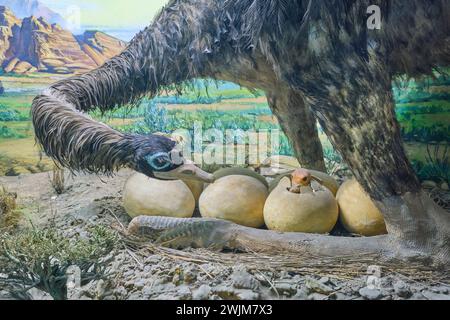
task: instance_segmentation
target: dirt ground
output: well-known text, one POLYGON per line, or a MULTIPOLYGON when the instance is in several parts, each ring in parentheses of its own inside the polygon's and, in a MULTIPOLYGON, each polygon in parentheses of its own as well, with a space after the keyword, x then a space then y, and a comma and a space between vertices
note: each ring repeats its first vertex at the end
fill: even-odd
MULTIPOLYGON (((377 265, 378 261, 364 261, 356 267, 348 265, 344 258, 338 271, 334 265, 333 270, 326 265, 314 266, 291 257, 289 261, 283 262, 284 257, 240 253, 214 252, 203 249, 188 249, 181 251, 157 247, 150 244, 136 249, 125 247, 113 253, 113 259, 108 268, 109 279, 92 282, 70 295, 70 299, 107 299, 111 300, 174 299, 190 300, 223 299, 244 300, 267 299, 328 300, 356 300, 367 299, 400 300, 404 299, 423 300, 450 299, 450 284, 448 276, 421 277, 413 271, 389 269, 377 265)), ((0 184, 6 187, 8 191, 17 193, 20 208, 24 215, 24 224, 32 222, 36 227, 55 226, 66 236, 85 235, 87 226, 100 223, 112 226, 122 225, 126 227, 130 220, 121 205, 121 196, 123 185, 132 172, 124 169, 114 177, 100 177, 92 175, 82 175, 66 178, 66 191, 57 197, 52 187, 49 173, 22 175, 18 177, 0 177, 0 184)), ((31 294, 34 299, 48 299, 49 295, 34 289, 31 294)), ((8 293, 0 289, 0 298, 8 299, 8 293)))

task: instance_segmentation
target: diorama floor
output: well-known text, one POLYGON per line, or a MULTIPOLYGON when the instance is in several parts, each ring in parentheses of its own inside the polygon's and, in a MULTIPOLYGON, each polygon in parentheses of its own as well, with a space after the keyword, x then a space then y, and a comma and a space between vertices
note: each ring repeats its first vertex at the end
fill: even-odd
MULTIPOLYGON (((380 273, 376 278, 368 277, 367 271, 377 265, 378 261, 363 261, 356 266, 343 258, 341 266, 316 265, 290 257, 288 262, 283 255, 270 256, 252 253, 215 252, 204 249, 176 250, 148 244, 134 247, 125 246, 111 253, 112 261, 107 269, 109 275, 107 280, 94 281, 79 289, 70 299, 186 299, 242 299, 246 300, 263 299, 336 300, 384 299, 388 300, 409 299, 450 299, 450 283, 448 278, 418 273, 414 270, 379 267, 380 273)), ((7 187, 9 192, 17 192, 20 209, 24 215, 22 225, 32 223, 35 227, 55 227, 67 237, 87 236, 86 228, 95 224, 101 224, 116 228, 125 228, 130 220, 121 205, 121 191, 126 179, 131 175, 131 171, 123 170, 114 177, 100 177, 92 175, 81 175, 66 179, 66 191, 58 197, 53 190, 48 173, 30 174, 17 177, 0 177, 0 184, 7 187)), ((30 293, 34 299, 46 299, 50 296, 34 288, 30 293)), ((8 292, 0 290, 0 298, 8 298, 8 292)))

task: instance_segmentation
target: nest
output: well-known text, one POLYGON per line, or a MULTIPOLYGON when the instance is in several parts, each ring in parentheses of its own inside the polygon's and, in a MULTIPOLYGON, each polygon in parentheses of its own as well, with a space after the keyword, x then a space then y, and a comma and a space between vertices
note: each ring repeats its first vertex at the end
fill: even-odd
POLYGON ((338 258, 331 258, 310 255, 306 256, 282 252, 267 253, 223 251, 214 251, 207 249, 194 249, 178 250, 157 245, 141 238, 127 235, 122 238, 130 253, 138 261, 135 254, 145 256, 156 254, 171 259, 176 262, 188 262, 196 264, 212 264, 227 267, 232 267, 238 265, 244 265, 250 270, 260 272, 290 272, 303 275, 315 275, 332 277, 343 280, 349 280, 367 275, 369 266, 376 265, 382 268, 384 276, 392 275, 401 276, 411 281, 441 284, 450 284, 450 270, 437 268, 420 261, 411 261, 391 260, 381 261, 372 255, 342 256, 338 258))

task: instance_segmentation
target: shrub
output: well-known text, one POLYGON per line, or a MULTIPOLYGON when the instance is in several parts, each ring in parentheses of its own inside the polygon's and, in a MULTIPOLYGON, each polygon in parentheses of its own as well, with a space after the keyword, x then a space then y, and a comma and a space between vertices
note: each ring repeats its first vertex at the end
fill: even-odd
POLYGON ((26 298, 28 289, 36 288, 49 293, 54 299, 59 300, 67 299, 67 289, 66 285, 68 277, 67 272, 70 267, 77 266, 81 269, 81 281, 83 286, 93 280, 104 278, 105 274, 105 268, 109 261, 103 258, 115 249, 118 242, 118 237, 114 231, 102 226, 96 226, 90 230, 91 237, 87 240, 77 238, 71 240, 58 233, 57 229, 38 229, 34 228, 12 235, 3 235, 0 239, 0 273, 7 274, 8 278, 0 278, 0 285, 6 286, 15 297, 26 298))

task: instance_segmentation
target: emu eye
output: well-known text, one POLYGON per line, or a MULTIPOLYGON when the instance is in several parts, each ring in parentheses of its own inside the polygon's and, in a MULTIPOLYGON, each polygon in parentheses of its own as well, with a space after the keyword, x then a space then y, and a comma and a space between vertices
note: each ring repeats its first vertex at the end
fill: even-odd
POLYGON ((153 171, 161 171, 169 168, 172 164, 170 157, 167 153, 156 153, 158 154, 151 155, 145 158, 147 162, 153 171))

